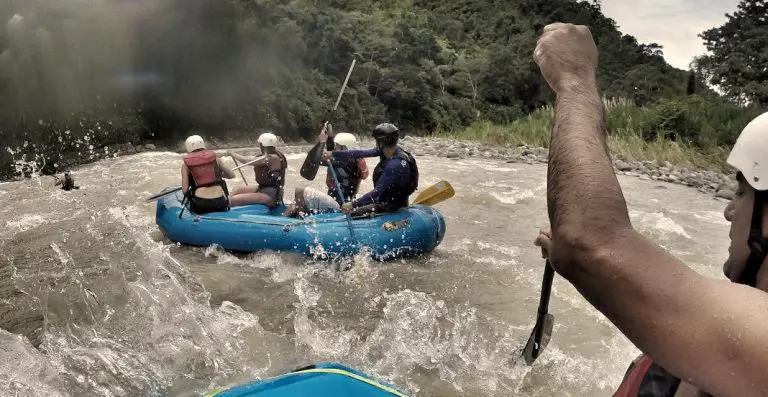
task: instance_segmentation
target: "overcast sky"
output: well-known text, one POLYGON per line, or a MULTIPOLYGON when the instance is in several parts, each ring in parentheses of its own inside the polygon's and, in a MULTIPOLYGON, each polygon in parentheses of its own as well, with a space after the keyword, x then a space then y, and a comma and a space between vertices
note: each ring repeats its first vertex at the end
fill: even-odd
POLYGON ((673 66, 686 70, 693 57, 707 52, 698 34, 710 28, 721 26, 726 20, 725 14, 736 11, 739 0, 602 0, 602 12, 617 23, 622 33, 633 35, 640 43, 654 42, 663 46, 664 56, 667 62, 673 66))

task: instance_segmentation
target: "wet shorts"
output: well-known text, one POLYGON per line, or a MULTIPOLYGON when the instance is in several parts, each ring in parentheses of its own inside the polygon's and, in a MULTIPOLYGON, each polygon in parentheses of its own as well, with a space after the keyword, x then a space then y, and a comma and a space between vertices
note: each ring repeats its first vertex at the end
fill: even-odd
POLYGON ((230 208, 229 200, 224 196, 211 199, 194 197, 190 198, 189 209, 194 213, 200 215, 213 212, 227 212, 230 208))
POLYGON ((323 191, 309 187, 304 187, 304 198, 308 211, 314 213, 336 212, 340 211, 340 206, 337 201, 323 191))
POLYGON ((264 187, 259 187, 256 192, 265 194, 269 196, 277 202, 281 201, 280 200, 278 196, 278 189, 274 187, 270 186, 262 186, 264 187))

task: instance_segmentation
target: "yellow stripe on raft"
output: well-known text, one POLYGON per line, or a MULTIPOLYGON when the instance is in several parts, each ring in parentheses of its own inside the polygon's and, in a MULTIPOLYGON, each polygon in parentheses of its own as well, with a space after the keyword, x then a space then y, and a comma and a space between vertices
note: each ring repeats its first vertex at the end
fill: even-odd
MULTIPOLYGON (((350 377, 378 388, 399 397, 409 397, 392 388, 361 376, 344 370, 331 368, 317 368, 313 369, 308 369, 290 373, 263 380, 266 381, 306 373, 323 373, 336 374, 350 377)), ((219 390, 205 395, 205 397, 214 397, 226 391, 227 390, 219 390)))

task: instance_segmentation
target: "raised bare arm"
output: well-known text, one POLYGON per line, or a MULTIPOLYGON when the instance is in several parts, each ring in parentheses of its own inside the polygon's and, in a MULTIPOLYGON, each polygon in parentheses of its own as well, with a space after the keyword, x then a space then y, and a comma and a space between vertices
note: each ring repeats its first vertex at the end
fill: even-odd
POLYGON ((552 233, 552 244, 549 251, 551 262, 557 271, 571 282, 580 293, 605 315, 637 346, 673 374, 715 395, 767 395, 768 388, 768 300, 763 292, 736 284, 705 278, 690 269, 663 249, 649 241, 632 228, 624 198, 608 155, 603 120, 603 109, 596 85, 597 50, 589 30, 583 26, 553 24, 546 27, 533 55, 550 85, 556 92, 555 121, 550 144, 547 199, 552 233))

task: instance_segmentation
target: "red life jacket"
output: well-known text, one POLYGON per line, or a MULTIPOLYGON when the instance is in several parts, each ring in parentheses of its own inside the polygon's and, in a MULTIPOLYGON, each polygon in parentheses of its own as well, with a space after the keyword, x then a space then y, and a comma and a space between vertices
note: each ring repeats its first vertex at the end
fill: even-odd
POLYGON ((641 355, 633 364, 633 365, 625 376, 620 386, 613 395, 613 397, 637 397, 643 380, 653 362, 647 355, 641 355))
POLYGON ((191 175, 190 185, 193 191, 197 188, 217 185, 221 185, 222 181, 218 171, 217 158, 215 152, 207 150, 203 150, 190 153, 184 156, 183 161, 188 168, 191 175))

